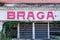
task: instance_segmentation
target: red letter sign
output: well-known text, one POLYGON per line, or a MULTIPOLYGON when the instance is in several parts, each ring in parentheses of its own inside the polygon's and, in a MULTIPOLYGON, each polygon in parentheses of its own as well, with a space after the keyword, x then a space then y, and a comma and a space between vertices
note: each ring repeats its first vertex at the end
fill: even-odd
POLYGON ((33 12, 28 12, 28 16, 27 18, 28 20, 31 16, 34 20, 34 16, 33 12))
POLYGON ((47 17, 48 20, 51 16, 52 19, 54 19, 53 12, 48 12, 47 17))
POLYGON ((17 15, 17 19, 19 19, 19 17, 23 17, 21 18, 25 19, 25 12, 18 12, 17 15))
POLYGON ((15 19, 15 12, 7 12, 7 19, 15 19))
POLYGON ((38 12, 37 15, 38 20, 39 19, 43 19, 44 17, 44 13, 42 12, 38 12))

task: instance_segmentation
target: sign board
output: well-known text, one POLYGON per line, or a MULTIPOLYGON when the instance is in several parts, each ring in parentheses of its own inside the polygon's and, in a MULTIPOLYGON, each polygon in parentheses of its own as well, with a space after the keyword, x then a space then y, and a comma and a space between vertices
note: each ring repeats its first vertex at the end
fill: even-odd
POLYGON ((60 3, 60 0, 0 0, 0 2, 9 3, 60 3))
POLYGON ((42 9, 38 10, 40 8, 36 9, 32 9, 34 10, 28 9, 8 9, 4 10, 6 9, 2 10, 4 9, 0 10, 0 20, 15 21, 60 21, 60 11, 58 10, 51 10, 53 11, 49 10, 51 11, 47 10, 40 10, 42 9))

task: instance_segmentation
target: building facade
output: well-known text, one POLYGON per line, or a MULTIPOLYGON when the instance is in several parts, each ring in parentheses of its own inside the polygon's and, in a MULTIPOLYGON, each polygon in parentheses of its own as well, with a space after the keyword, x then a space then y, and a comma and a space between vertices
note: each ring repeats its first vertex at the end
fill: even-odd
MULTIPOLYGON (((25 6, 19 5, 21 6, 9 6, 11 5, 7 6, 0 7, 0 24, 1 32, 4 33, 0 35, 5 35, 6 38, 11 38, 13 40, 17 39, 21 40, 19 39, 26 40, 24 39, 29 40, 43 40, 47 39, 45 40, 50 39, 48 40, 52 39, 56 39, 57 40, 58 39, 59 40, 60 34, 60 14, 59 16, 60 10, 59 12, 60 8, 59 6, 50 6, 52 5, 48 6, 43 6, 45 5, 41 6, 32 6, 34 5, 30 6, 26 5, 25 6)), ((0 38, 3 39, 3 37, 0 38)))

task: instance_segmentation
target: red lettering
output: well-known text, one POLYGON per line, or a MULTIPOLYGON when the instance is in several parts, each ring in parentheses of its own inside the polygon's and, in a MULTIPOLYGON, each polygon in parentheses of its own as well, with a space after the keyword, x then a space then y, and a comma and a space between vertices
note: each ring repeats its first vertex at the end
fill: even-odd
POLYGON ((27 18, 28 20, 31 16, 34 20, 34 13, 32 12, 28 12, 28 16, 27 18))
POLYGON ((47 19, 51 18, 54 19, 53 12, 48 12, 47 17, 47 19))
POLYGON ((25 19, 25 12, 23 11, 21 12, 17 12, 17 19, 19 19, 19 17, 23 17, 21 18, 25 19))
POLYGON ((54 15, 53 12, 50 12, 46 13, 48 15, 45 15, 45 13, 46 12, 42 12, 40 11, 35 14, 34 13, 36 12, 32 11, 27 12, 29 13, 26 12, 25 14, 25 11, 20 11, 15 13, 14 11, 11 11, 7 12, 7 19, 11 19, 16 20, 14 19, 18 20, 19 18, 19 20, 24 19, 24 21, 27 17, 27 20, 30 19, 32 20, 33 19, 34 21, 34 19, 37 20, 41 20, 39 19, 44 20, 46 19, 44 18, 49 19, 54 19, 54 15), (27 13, 27 14, 26 15, 26 13, 27 13), (34 15, 35 15, 35 16, 34 17, 34 15), (26 17, 26 18, 25 19, 25 17, 26 17), (32 19, 31 19, 31 18, 32 18, 32 19))
POLYGON ((7 12, 7 19, 15 19, 15 12, 7 12))
POLYGON ((44 13, 42 12, 38 12, 37 14, 37 18, 40 19, 44 19, 44 13))

